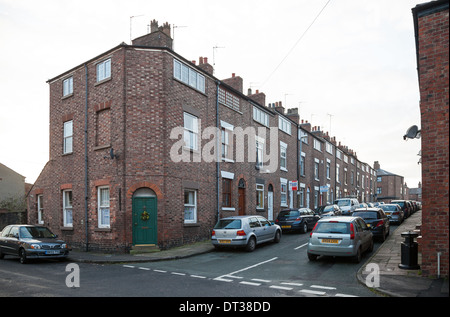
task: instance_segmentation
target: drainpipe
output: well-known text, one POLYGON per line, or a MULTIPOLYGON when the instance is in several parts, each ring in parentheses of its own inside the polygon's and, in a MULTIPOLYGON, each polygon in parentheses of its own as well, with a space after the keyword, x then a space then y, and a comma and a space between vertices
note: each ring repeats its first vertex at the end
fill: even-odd
POLYGON ((84 147, 85 153, 84 152, 85 171, 84 175, 85 181, 85 209, 85 232, 86 248, 86 252, 88 252, 89 241, 88 232, 88 147, 87 143, 88 139, 88 68, 86 63, 85 66, 85 82, 86 86, 85 91, 85 122, 84 137, 85 149, 84 147))
MULTIPOLYGON (((219 149, 220 147, 220 143, 219 139, 220 135, 216 135, 216 170, 217 192, 217 222, 220 218, 220 158, 220 153, 219 149)), ((217 87, 216 88, 216 132, 218 132, 220 127, 219 112, 219 101, 218 97, 219 95, 219 91, 220 81, 217 80, 216 83, 217 87)))

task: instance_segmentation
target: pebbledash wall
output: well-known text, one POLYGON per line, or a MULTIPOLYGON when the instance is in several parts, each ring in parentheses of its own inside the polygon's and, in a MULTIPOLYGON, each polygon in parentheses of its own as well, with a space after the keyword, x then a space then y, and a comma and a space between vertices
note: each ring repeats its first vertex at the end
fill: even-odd
POLYGON ((420 94, 422 160, 422 213, 421 238, 419 242, 422 258, 421 270, 425 276, 448 276, 449 272, 449 1, 433 1, 415 6, 413 12, 416 40, 417 64, 420 94))
POLYGON ((211 229, 219 217, 243 214, 259 214, 273 220, 282 208, 306 206, 312 208, 341 196, 354 195, 368 201, 374 198, 376 176, 372 168, 357 160, 355 153, 307 122, 300 123, 297 108, 285 112, 280 101, 266 107, 265 95, 260 92, 243 94, 243 79, 233 74, 229 79, 219 80, 213 76, 213 69, 206 58, 200 58, 199 64, 187 60, 173 51, 169 24, 159 25, 152 20, 150 33, 133 41, 132 45, 122 44, 48 81, 50 89, 50 147, 49 160, 28 195, 28 223, 46 225, 73 246, 90 250, 128 251, 135 245, 155 245, 162 249, 201 240, 210 236, 211 229), (289 190, 290 180, 298 180, 298 190, 289 190), (241 143, 237 136, 243 130, 248 133, 241 143), (299 167, 299 156, 305 157, 304 169, 299 167), (327 184, 329 191, 321 193, 318 188, 327 184), (217 127, 219 132, 216 140, 211 133, 217 127), (299 130, 306 136, 299 142, 299 130), (316 162, 320 174, 314 174, 316 162), (259 136, 250 136, 254 130, 259 136))

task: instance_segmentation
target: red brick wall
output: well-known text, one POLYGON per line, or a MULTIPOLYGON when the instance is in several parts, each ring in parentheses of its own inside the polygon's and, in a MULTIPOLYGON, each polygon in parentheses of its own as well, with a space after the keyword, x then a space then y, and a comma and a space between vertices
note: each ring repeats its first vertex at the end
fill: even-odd
POLYGON ((449 92, 449 53, 448 49, 449 37, 449 14, 447 1, 447 10, 426 15, 418 18, 418 63, 420 90, 421 130, 422 152, 422 198, 423 202, 421 234, 422 270, 424 275, 437 276, 437 253, 441 251, 441 276, 448 276, 449 270, 449 92))

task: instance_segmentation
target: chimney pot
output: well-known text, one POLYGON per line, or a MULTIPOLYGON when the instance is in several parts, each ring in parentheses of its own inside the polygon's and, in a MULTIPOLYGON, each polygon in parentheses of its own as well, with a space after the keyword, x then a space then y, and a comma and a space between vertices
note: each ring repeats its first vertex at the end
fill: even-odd
POLYGON ((200 57, 199 60, 199 65, 203 64, 204 62, 204 61, 203 57, 200 57))
POLYGON ((234 78, 235 77, 235 73, 232 73, 232 77, 234 78))

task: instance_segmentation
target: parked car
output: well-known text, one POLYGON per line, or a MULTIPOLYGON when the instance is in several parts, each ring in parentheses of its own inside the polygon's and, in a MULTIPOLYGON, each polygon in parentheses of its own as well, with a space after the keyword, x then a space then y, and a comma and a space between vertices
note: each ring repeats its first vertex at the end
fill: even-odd
POLYGON ((379 208, 383 209, 383 210, 391 222, 394 222, 400 224, 403 222, 404 218, 404 214, 399 205, 397 204, 384 204, 379 206, 379 208))
POLYGON ((342 214, 342 212, 338 205, 334 204, 330 205, 328 205, 324 206, 324 207, 319 214, 321 216, 319 217, 336 216, 341 216, 342 214))
POLYGON ((313 228, 315 224, 320 218, 320 216, 309 208, 302 208, 298 209, 287 209, 280 211, 275 221, 275 223, 281 227, 283 231, 300 231, 304 233, 313 228))
POLYGON ((364 203, 360 203, 358 207, 356 208, 365 208, 369 207, 368 204, 364 203))
POLYGON ((68 256, 70 249, 68 245, 62 240, 58 240, 56 235, 53 234, 47 227, 31 225, 8 225, 2 231, 0 237, 0 259, 4 258, 5 255, 19 256, 21 263, 25 263, 30 259, 46 259, 53 258, 64 259, 68 256))
POLYGON ((390 232, 390 223, 389 219, 381 208, 376 207, 374 208, 360 208, 355 210, 352 215, 354 216, 361 217, 369 225, 372 231, 374 237, 378 237, 381 241, 385 241, 386 236, 388 236, 390 232))
POLYGON ((257 244, 272 241, 276 243, 280 242, 282 231, 279 226, 270 222, 262 216, 249 215, 247 216, 234 216, 220 219, 217 223, 212 231, 211 242, 216 248, 227 247, 243 247, 250 252, 254 250, 257 244))
POLYGON ((408 218, 412 213, 412 206, 410 202, 406 200, 392 200, 391 203, 392 204, 394 203, 399 205, 402 210, 404 213, 404 218, 408 218))
POLYGON ((339 206, 341 210, 343 215, 351 215, 352 212, 357 208, 358 208, 359 204, 358 200, 354 198, 339 198, 341 199, 336 199, 333 204, 337 204, 339 206))
POLYGON ((316 260, 318 256, 335 256, 352 257, 355 262, 360 262, 364 251, 372 252, 373 248, 373 236, 372 232, 362 218, 350 216, 339 217, 328 217, 320 219, 315 226, 311 233, 307 249, 307 254, 310 261, 316 260))

